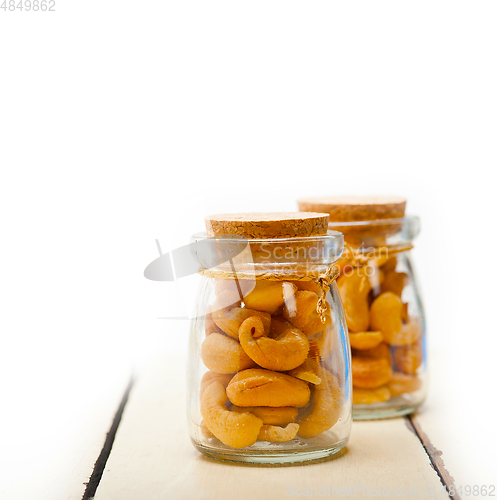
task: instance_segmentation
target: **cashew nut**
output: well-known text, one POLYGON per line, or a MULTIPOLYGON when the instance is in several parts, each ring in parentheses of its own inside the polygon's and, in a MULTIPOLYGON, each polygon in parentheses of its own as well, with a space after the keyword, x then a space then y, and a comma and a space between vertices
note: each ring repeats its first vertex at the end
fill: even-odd
POLYGON ((241 448, 253 445, 257 440, 263 421, 251 413, 247 412, 243 413, 228 411, 225 405, 227 399, 225 390, 220 382, 216 381, 206 388, 201 398, 201 413, 206 426, 212 433, 216 437, 225 445, 236 448, 241 448))
POLYGON ((381 331, 369 331, 367 332, 349 333, 350 346, 355 349, 362 350, 371 349, 376 347, 382 342, 383 338, 381 331))
POLYGON ((402 373, 394 372, 392 378, 388 384, 388 387, 391 393, 392 397, 407 393, 415 392, 421 388, 421 380, 415 376, 410 375, 402 373))
POLYGON ((330 305, 328 304, 326 315, 326 321, 323 323, 316 309, 318 300, 318 295, 311 291, 301 290, 294 293, 296 294, 284 303, 283 314, 285 318, 306 335, 309 336, 324 330, 331 322, 330 311, 330 305))
POLYGON ((212 318, 212 315, 209 311, 205 316, 204 323, 205 333, 206 337, 215 332, 220 333, 222 333, 218 326, 217 326, 212 318))
POLYGON ((303 407, 309 402, 310 396, 310 390, 307 384, 300 380, 285 374, 267 370, 259 369, 247 369, 236 374, 227 386, 227 394, 231 402, 238 406, 266 406, 277 407, 286 406, 303 407))
POLYGON ((419 342, 411 346, 397 347, 394 351, 393 356, 396 368, 404 373, 412 375, 416 373, 416 370, 423 364, 423 353, 422 346, 419 342))
POLYGON ((352 357, 364 357, 376 359, 382 358, 386 359, 389 365, 393 364, 392 363, 392 358, 390 348, 386 343, 381 343, 376 347, 366 350, 362 350, 352 349, 352 357))
POLYGON ((229 336, 237 340, 240 326, 246 319, 252 316, 256 316, 260 317, 263 323, 266 335, 270 333, 271 318, 270 314, 247 308, 235 307, 229 309, 219 309, 213 312, 212 313, 213 320, 219 328, 229 336))
POLYGON ((288 329, 274 339, 265 336, 264 327, 261 319, 255 315, 246 319, 241 325, 239 331, 239 340, 246 354, 261 367, 272 370, 281 371, 291 370, 303 363, 307 356, 309 349, 309 342, 306 336, 299 330, 295 328, 288 329))
POLYGON ((240 296, 240 290, 242 297, 246 295, 252 291, 256 285, 256 280, 246 280, 224 279, 215 279, 215 293, 217 297, 226 291, 236 292, 239 298, 240 296))
POLYGON ((385 402, 391 399, 391 394, 390 390, 386 387, 381 387, 374 389, 370 389, 354 388, 353 393, 353 404, 373 404, 378 403, 385 402))
POLYGON ((206 367, 211 371, 222 374, 231 374, 257 365, 245 352, 237 341, 222 334, 214 332, 203 341, 201 348, 201 357, 206 367))
POLYGON ((417 318, 410 318, 406 324, 402 319, 405 315, 405 306, 402 302, 399 296, 391 292, 385 292, 376 298, 371 305, 371 325, 372 329, 381 331, 385 342, 393 346, 400 346, 409 345, 415 343, 422 334, 421 324, 417 318))
POLYGON ((297 408, 291 407, 241 407, 233 405, 230 411, 245 412, 249 412, 262 419, 264 424, 275 425, 284 425, 295 422, 298 412, 297 408))
POLYGON ((363 268, 356 268, 349 273, 338 278, 337 283, 338 288, 342 301, 349 332, 360 332, 368 330, 370 322, 368 295, 372 287, 370 282, 363 268))
POLYGON ((396 269, 397 263, 397 258, 398 257, 394 256, 390 258, 389 258, 381 267, 384 272, 387 273, 396 269))
POLYGON ((299 430, 299 425, 294 423, 289 423, 285 428, 277 426, 271 425, 263 425, 259 433, 258 440, 261 441, 265 441, 277 443, 280 442, 286 442, 294 439, 297 434, 298 428, 299 430))
POLYGON ((317 385, 321 384, 321 378, 316 374, 319 370, 319 366, 317 362, 313 359, 307 358, 301 365, 287 372, 287 374, 294 377, 307 382, 317 385))
POLYGON ((200 387, 200 396, 206 388, 214 382, 218 381, 222 384, 225 389, 229 382, 233 377, 233 374, 226 374, 216 373, 211 371, 207 371, 202 377, 200 387))
POLYGON ((277 316, 273 316, 271 320, 270 334, 268 335, 272 338, 276 338, 289 328, 293 328, 292 323, 282 318, 277 316))
POLYGON ((322 381, 321 384, 314 386, 312 401, 302 418, 298 420, 299 428, 298 435, 303 438, 311 438, 333 427, 338 420, 340 416, 343 404, 343 394, 340 388, 337 378, 324 368, 320 368, 318 374, 322 381))
MULTIPOLYGON (((312 337, 310 340, 311 346, 311 350, 313 343, 317 348, 319 357, 325 359, 329 357, 333 350, 334 343, 333 329, 327 327, 326 329, 312 337)), ((311 355, 308 356, 311 357, 311 355)))
POLYGON ((402 292, 404 288, 407 284, 409 280, 407 273, 392 271, 390 271, 385 274, 385 278, 381 286, 381 292, 384 293, 389 291, 394 293, 400 297, 402 296, 402 292))
POLYGON ((284 304, 284 302, 292 297, 297 289, 297 287, 291 283, 285 282, 259 281, 252 292, 245 296, 243 300, 246 307, 271 314, 275 314, 280 307, 284 304))
POLYGON ((391 367, 387 359, 383 358, 376 359, 363 357, 356 357, 352 356, 352 381, 354 387, 370 389, 379 387, 387 383, 391 379, 392 373, 391 367))

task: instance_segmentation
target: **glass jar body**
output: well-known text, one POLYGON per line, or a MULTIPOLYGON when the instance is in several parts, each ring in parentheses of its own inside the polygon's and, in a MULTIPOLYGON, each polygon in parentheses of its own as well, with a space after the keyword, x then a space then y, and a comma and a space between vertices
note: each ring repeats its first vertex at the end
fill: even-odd
POLYGON ((425 400, 427 389, 426 326, 422 303, 412 262, 410 249, 412 240, 419 228, 417 219, 408 218, 397 221, 376 221, 370 224, 364 223, 348 226, 353 229, 349 235, 345 233, 345 240, 350 242, 346 251, 347 257, 340 262, 341 274, 337 281, 345 311, 352 355, 353 401, 353 416, 355 420, 385 418, 412 413, 425 400))
POLYGON ((267 261, 269 272, 263 272, 264 265, 256 265, 257 269, 251 276, 236 279, 220 269, 212 269, 201 278, 197 298, 195 316, 192 322, 189 343, 187 410, 190 436, 193 444, 199 451, 213 458, 232 461, 265 464, 291 463, 320 459, 337 452, 345 446, 351 429, 352 400, 350 370, 350 352, 343 312, 337 287, 333 282, 325 296, 326 312, 320 317, 316 307, 321 288, 313 281, 296 279, 293 265, 280 266, 267 261))

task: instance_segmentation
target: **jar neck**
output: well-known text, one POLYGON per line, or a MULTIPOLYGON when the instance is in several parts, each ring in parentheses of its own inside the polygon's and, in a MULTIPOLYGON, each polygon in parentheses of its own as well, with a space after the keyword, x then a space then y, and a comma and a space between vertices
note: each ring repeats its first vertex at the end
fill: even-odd
POLYGON ((233 262, 233 265, 229 264, 224 264, 210 268, 200 268, 199 273, 203 275, 218 279, 266 280, 268 281, 297 280, 308 278, 312 281, 329 270, 334 267, 334 263, 328 264, 314 264, 304 263, 300 264, 292 263, 247 263, 233 262))
POLYGON ((366 221, 344 222, 329 222, 329 228, 337 231, 341 231, 344 235, 345 244, 356 249, 361 249, 365 254, 368 251, 378 251, 392 249, 411 248, 413 240, 419 233, 420 226, 418 217, 414 216, 409 216, 404 218, 366 221))
POLYGON ((342 262, 346 262, 354 267, 358 267, 369 264, 372 260, 378 263, 384 263, 393 257, 407 252, 413 248, 413 244, 404 244, 378 247, 362 248, 361 249, 355 248, 346 244, 344 252, 342 256, 342 262))
POLYGON ((193 237, 194 243, 193 247, 200 266, 204 269, 211 269, 216 272, 250 274, 255 275, 267 273, 294 274, 304 275, 324 272, 332 264, 338 261, 343 252, 343 235, 334 231, 329 231, 326 236, 303 238, 260 239, 256 240, 225 238, 206 238, 202 235, 193 237))

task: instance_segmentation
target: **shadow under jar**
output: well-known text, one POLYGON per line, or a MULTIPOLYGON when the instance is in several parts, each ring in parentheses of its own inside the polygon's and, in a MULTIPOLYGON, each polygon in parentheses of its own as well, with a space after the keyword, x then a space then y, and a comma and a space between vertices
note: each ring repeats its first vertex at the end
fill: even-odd
POLYGON ((343 252, 343 235, 327 229, 327 214, 257 214, 214 215, 206 218, 207 234, 194 235, 193 240, 201 277, 197 298, 195 318, 192 322, 189 349, 187 406, 190 436, 195 448, 215 459, 262 464, 292 463, 319 459, 334 454, 344 447, 348 439, 352 421, 350 354, 344 317, 338 290, 334 280, 337 270, 333 266, 343 252))
POLYGON ((401 198, 385 197, 331 197, 327 198, 307 198, 299 201, 300 210, 319 210, 330 214, 329 228, 343 232, 345 241, 345 251, 339 263, 340 273, 337 283, 345 312, 352 355, 353 398, 353 416, 355 420, 385 418, 412 413, 425 400, 427 383, 426 364, 426 329, 424 313, 410 254, 412 242, 419 232, 419 218, 404 215, 406 200, 401 198))

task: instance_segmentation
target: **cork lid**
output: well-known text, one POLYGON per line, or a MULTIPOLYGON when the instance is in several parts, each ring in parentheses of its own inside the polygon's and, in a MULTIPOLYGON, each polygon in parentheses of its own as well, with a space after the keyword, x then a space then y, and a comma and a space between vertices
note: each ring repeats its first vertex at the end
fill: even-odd
POLYGON ((365 221, 398 218, 404 217, 406 204, 406 199, 401 197, 389 196, 333 196, 331 197, 311 197, 299 199, 298 202, 299 210, 304 211, 316 211, 328 213, 330 222, 342 222, 365 221))
POLYGON ((327 234, 329 215, 325 213, 302 212, 262 213, 219 214, 205 217, 206 228, 208 237, 222 237, 228 235, 236 235, 250 239, 285 238, 323 236, 327 234))

